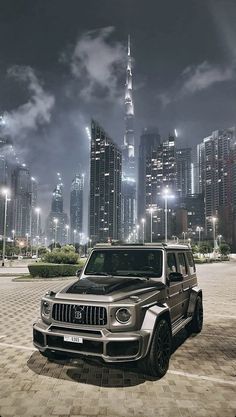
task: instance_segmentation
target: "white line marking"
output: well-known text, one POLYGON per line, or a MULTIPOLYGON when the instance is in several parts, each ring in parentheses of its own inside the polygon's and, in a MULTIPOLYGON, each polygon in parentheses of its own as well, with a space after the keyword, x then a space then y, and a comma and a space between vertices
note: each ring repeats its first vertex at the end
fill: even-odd
POLYGON ((8 347, 21 350, 36 351, 37 351, 37 349, 32 347, 33 348, 18 345, 14 345, 6 343, 0 342, 0 348, 1 346, 4 347, 8 347))
POLYGON ((190 378, 204 380, 217 383, 231 385, 236 386, 236 381, 229 381, 212 377, 198 375, 185 372, 177 371, 171 371, 171 370, 167 372, 174 375, 189 377, 190 378))

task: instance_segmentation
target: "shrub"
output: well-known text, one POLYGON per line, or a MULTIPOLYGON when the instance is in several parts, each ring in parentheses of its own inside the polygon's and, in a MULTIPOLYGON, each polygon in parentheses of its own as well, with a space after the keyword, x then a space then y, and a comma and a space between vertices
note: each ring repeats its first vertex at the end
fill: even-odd
POLYGON ((72 247, 68 245, 62 248, 54 248, 52 252, 48 252, 43 258, 43 261, 47 263, 62 264, 75 264, 77 263, 79 258, 78 254, 76 254, 74 248, 72 250, 72 247))
POLYGON ((77 270, 82 268, 83 264, 82 263, 70 265, 66 264, 56 264, 48 263, 50 264, 43 263, 39 263, 37 264, 33 264, 28 266, 29 272, 32 277, 43 277, 47 278, 54 277, 75 276, 77 270))
POLYGON ((231 250, 229 245, 225 243, 222 243, 219 247, 220 254, 224 256, 228 255, 229 253, 230 255, 231 250))

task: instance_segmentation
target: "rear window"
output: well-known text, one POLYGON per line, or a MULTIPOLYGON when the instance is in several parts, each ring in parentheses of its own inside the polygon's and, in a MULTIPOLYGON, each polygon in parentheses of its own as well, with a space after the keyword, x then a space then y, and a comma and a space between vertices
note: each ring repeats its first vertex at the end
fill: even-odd
POLYGON ((193 256, 191 252, 188 252, 186 253, 189 267, 190 274, 194 274, 196 270, 196 269, 193 256))

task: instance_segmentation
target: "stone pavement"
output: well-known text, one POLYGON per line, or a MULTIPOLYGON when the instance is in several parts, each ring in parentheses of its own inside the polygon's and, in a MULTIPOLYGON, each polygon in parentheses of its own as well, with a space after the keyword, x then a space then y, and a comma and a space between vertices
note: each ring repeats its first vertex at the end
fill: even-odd
POLYGON ((39 313, 39 302, 42 295, 49 289, 57 289, 65 285, 65 281, 12 282, 10 277, 0 277, 0 417, 52 416, 57 417, 70 416, 153 417, 236 417, 236 264, 231 262, 226 264, 198 265, 199 282, 204 292, 205 321, 202 333, 187 339, 184 331, 175 340, 175 350, 171 358, 169 371, 165 377, 160 380, 146 377, 137 371, 136 366, 103 366, 94 362, 81 360, 49 362, 32 347, 32 324, 39 313))

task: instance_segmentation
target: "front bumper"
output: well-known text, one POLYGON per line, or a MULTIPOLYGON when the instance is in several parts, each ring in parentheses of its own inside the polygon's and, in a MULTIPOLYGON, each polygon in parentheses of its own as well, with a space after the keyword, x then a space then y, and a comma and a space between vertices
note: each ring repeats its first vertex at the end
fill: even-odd
POLYGON ((104 328, 94 329, 86 327, 77 329, 66 325, 47 325, 40 318, 33 326, 33 342, 36 348, 41 352, 50 351, 61 352, 65 353, 69 356, 81 355, 86 356, 93 356, 102 358, 106 362, 119 362, 136 361, 146 356, 151 335, 149 331, 143 330, 130 332, 119 332, 113 333, 104 328), (83 339, 83 343, 65 342, 64 340, 64 336, 75 336, 79 336, 83 339))

